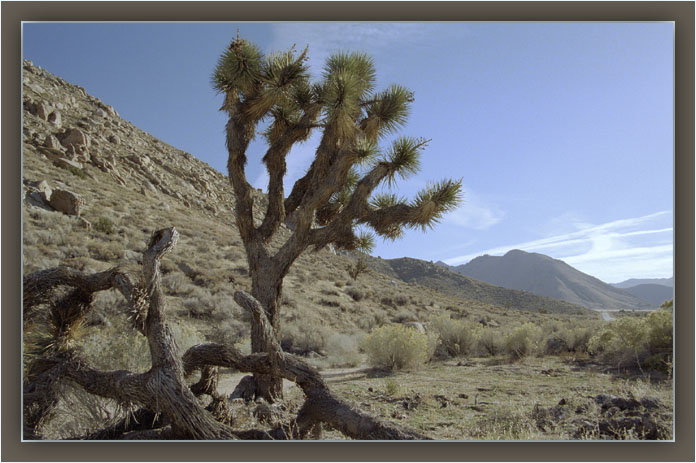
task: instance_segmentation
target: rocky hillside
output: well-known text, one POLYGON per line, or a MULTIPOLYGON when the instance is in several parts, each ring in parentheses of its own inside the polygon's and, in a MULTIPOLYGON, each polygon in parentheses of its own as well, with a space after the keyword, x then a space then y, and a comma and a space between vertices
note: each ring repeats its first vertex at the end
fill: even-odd
POLYGON ((542 296, 527 291, 504 288, 457 273, 436 263, 435 264, 412 258, 402 258, 385 260, 377 259, 372 261, 373 268, 407 282, 411 282, 434 289, 440 292, 469 300, 473 300, 492 304, 510 309, 536 312, 559 313, 571 313, 576 314, 588 312, 587 308, 564 301, 542 296))
MULTIPOLYGON (((247 316, 231 299, 236 289, 250 290, 245 254, 235 225, 232 189, 226 177, 198 159, 147 134, 119 116, 115 108, 29 62, 23 62, 23 259, 24 273, 64 264, 86 272, 102 271, 118 264, 137 272, 142 250, 153 229, 175 225, 181 234, 177 247, 163 264, 163 279, 172 318, 194 334, 197 340, 227 337, 242 338, 248 334, 247 316)), ((533 305, 521 306, 525 311, 506 310, 518 307, 505 301, 452 292, 444 293, 434 290, 435 286, 406 278, 391 270, 385 274, 374 270, 353 280, 347 272, 355 257, 326 250, 301 256, 285 280, 282 319, 288 333, 303 337, 328 339, 335 333, 367 332, 374 326, 392 321, 426 321, 441 312, 506 325, 543 317, 532 313, 533 305)), ((122 316, 122 300, 116 293, 100 293, 92 323, 108 329, 114 317, 122 316)), ((263 193, 254 193, 255 211, 259 218, 267 203, 263 193)), ((290 231, 281 227, 281 239, 290 231)))
POLYGON ((646 309, 655 308, 654 304, 605 283, 572 267, 564 262, 542 254, 525 252, 520 250, 513 250, 502 256, 480 256, 466 264, 451 268, 457 272, 470 277, 507 288, 529 291, 541 295, 565 301, 593 309, 646 309))

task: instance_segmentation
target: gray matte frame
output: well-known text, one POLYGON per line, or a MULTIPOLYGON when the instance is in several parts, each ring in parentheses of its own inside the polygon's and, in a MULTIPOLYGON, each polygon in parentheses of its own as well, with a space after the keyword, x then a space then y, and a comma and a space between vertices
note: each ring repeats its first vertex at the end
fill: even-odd
POLYGON ((65 2, 15 2, 2 4, 3 48, 2 65, 2 108, 5 115, 2 126, 2 198, 4 223, 2 241, 3 259, 2 328, 3 340, 2 359, 2 461, 237 461, 345 461, 356 460, 411 461, 592 461, 694 461, 694 310, 694 263, 694 2, 674 2, 414 2, 402 3, 380 2, 361 3, 351 2, 316 3, 312 2, 195 2, 166 4, 158 2, 109 2, 99 3, 65 2), (675 359, 676 421, 674 442, 517 442, 513 443, 473 442, 362 443, 296 442, 236 443, 232 442, 176 443, 20 443, 20 333, 21 259, 20 194, 21 142, 20 101, 21 21, 224 21, 588 21, 675 21, 676 70, 675 127, 675 246, 676 297, 685 311, 676 313, 675 335, 676 351, 675 359))

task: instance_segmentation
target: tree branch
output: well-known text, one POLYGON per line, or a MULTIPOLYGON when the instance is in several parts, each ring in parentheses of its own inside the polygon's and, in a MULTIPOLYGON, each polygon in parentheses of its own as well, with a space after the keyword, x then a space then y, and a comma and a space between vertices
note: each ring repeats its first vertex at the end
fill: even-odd
POLYGON ((266 165, 269 177, 268 196, 268 206, 263 222, 259 228, 260 237, 266 242, 273 234, 285 218, 285 204, 283 180, 286 173, 286 158, 293 145, 309 136, 314 122, 319 115, 320 105, 311 105, 304 113, 299 122, 288 127, 285 132, 272 143, 263 159, 266 165))
POLYGON ((54 289, 60 286, 68 286, 80 289, 87 293, 93 293, 114 288, 118 289, 126 299, 131 307, 139 308, 144 304, 142 295, 128 274, 119 266, 103 272, 87 275, 77 270, 66 267, 57 267, 39 271, 23 276, 23 321, 25 325, 33 321, 37 314, 36 308, 52 299, 54 289))
POLYGON ((184 371, 188 374, 207 365, 215 365, 236 369, 240 371, 279 376, 295 382, 300 386, 307 397, 307 402, 303 408, 303 422, 298 424, 300 430, 306 429, 320 422, 324 422, 339 430, 348 436, 357 439, 428 439, 428 437, 416 431, 405 429, 373 417, 334 397, 330 392, 318 371, 306 363, 282 351, 260 304, 252 297, 239 290, 235 295, 235 300, 241 305, 251 311, 257 322, 262 324, 264 331, 274 338, 269 342, 270 352, 244 356, 237 350, 228 346, 217 344, 209 344, 193 346, 183 356, 184 371))

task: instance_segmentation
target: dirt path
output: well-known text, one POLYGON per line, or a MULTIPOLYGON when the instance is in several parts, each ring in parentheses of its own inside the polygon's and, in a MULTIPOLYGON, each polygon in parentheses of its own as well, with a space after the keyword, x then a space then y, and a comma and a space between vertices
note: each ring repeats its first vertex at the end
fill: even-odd
MULTIPOLYGON (((369 368, 362 366, 357 367, 321 370, 320 373, 328 384, 356 379, 365 376, 369 368)), ((240 381, 248 373, 241 373, 237 372, 231 373, 222 373, 218 385, 218 391, 225 396, 229 396, 240 381)), ((283 384, 284 394, 288 394, 295 389, 299 389, 295 382, 284 379, 283 384)))

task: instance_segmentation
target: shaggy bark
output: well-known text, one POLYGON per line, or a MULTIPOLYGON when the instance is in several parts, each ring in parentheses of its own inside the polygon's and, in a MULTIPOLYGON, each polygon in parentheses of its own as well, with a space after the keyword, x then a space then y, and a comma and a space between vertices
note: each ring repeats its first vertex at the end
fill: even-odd
POLYGON ((366 440, 401 440, 428 439, 428 437, 416 431, 403 428, 367 414, 347 403, 333 396, 317 370, 306 363, 283 352, 259 302, 244 292, 238 291, 235 295, 235 301, 251 312, 256 323, 261 326, 271 348, 268 353, 243 356, 234 348, 218 344, 209 344, 193 346, 183 356, 184 369, 187 374, 210 365, 222 366, 236 369, 243 372, 258 372, 284 378, 296 382, 304 392, 307 398, 295 422, 298 436, 303 437, 316 426, 325 423, 352 438, 366 440))
MULTIPOLYGON (((116 286, 124 291, 127 299, 135 304, 134 311, 142 314, 140 301, 147 300, 147 315, 141 327, 148 340, 153 367, 147 372, 138 375, 124 370, 105 372, 95 370, 70 349, 66 348, 47 358, 40 358, 30 367, 29 382, 24 390, 39 392, 43 389, 49 391, 56 382, 63 378, 70 378, 90 393, 115 400, 123 404, 134 404, 153 408, 156 412, 164 414, 171 423, 170 434, 194 439, 235 439, 233 431, 204 410, 184 382, 183 371, 177 348, 165 319, 165 302, 161 287, 159 266, 161 258, 175 246, 179 234, 173 227, 155 232, 144 255, 142 291, 137 290, 130 279, 117 271, 110 271, 88 276, 66 269, 53 269, 29 275, 25 280, 25 298, 29 303, 30 315, 36 315, 35 308, 43 301, 50 299, 49 293, 59 285, 69 286, 90 293, 116 286)), ((28 413, 30 426, 35 426, 32 435, 38 434, 36 427, 44 421, 55 401, 51 401, 51 394, 45 393, 43 398, 29 401, 29 405, 42 413, 28 413)), ((67 324, 79 322, 75 317, 53 317, 53 321, 67 324)), ((69 333, 69 326, 54 326, 54 333, 69 333)), ((63 306, 64 313, 73 313, 73 307, 63 306)))
POLYGON ((159 266, 161 258, 175 246, 178 235, 174 227, 154 232, 143 258, 142 284, 138 285, 118 268, 88 276, 66 268, 52 269, 29 275, 25 278, 26 301, 30 310, 29 321, 40 315, 42 306, 50 307, 54 338, 52 345, 27 368, 27 381, 24 386, 24 436, 28 439, 40 438, 42 427, 50 417, 58 400, 56 388, 60 381, 70 379, 89 393, 112 399, 127 407, 142 407, 127 419, 78 439, 273 439, 301 439, 318 430, 321 423, 325 423, 350 437, 358 439, 428 439, 424 435, 383 421, 367 414, 333 396, 316 369, 302 361, 282 351, 274 327, 261 303, 247 293, 237 292, 234 300, 251 312, 258 339, 266 351, 244 356, 230 346, 211 344, 193 346, 181 359, 166 320, 165 301, 161 287, 159 266), (70 347, 70 343, 56 341, 70 335, 71 329, 89 311, 92 293, 118 287, 131 304, 131 312, 137 315, 134 325, 147 337, 152 363, 151 369, 144 373, 133 373, 125 370, 101 371, 93 368, 70 347), (303 389, 307 399, 296 419, 280 424, 269 430, 234 431, 228 424, 231 416, 226 399, 216 391, 220 365, 270 378, 282 384, 282 377, 295 382, 303 389), (60 300, 64 305, 53 303, 54 290, 66 286, 73 290, 60 300), (183 377, 198 369, 202 370, 200 380, 189 388, 183 377), (206 410, 201 406, 196 396, 208 394, 213 400, 206 410))

